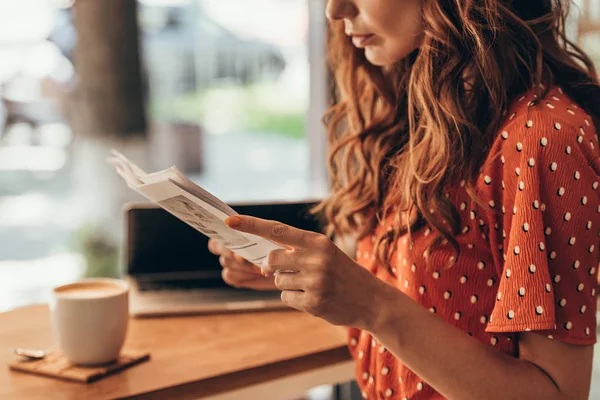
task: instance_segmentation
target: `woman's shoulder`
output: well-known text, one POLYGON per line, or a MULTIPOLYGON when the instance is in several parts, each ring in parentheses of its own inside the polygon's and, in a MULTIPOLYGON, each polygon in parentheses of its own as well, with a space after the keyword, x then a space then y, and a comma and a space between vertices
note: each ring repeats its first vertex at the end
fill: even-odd
MULTIPOLYGON (((478 179, 478 187, 480 191, 504 192, 513 195, 523 190, 526 185, 540 187, 554 187, 557 182, 569 182, 573 180, 593 188, 595 192, 600 180, 600 146, 593 120, 585 111, 560 89, 556 87, 550 89, 547 95, 540 99, 536 99, 532 92, 519 97, 514 102, 506 115, 506 119, 496 137, 481 169, 481 173, 478 179)), ((556 191, 561 191, 561 187, 556 187, 556 191)), ((600 198, 600 193, 595 193, 600 198)))
POLYGON ((499 134, 509 127, 524 132, 533 127, 532 118, 549 123, 554 129, 559 130, 566 124, 577 129, 581 128, 595 135, 596 133, 592 117, 564 92, 562 88, 558 86, 552 86, 543 97, 538 99, 533 90, 531 90, 519 96, 509 105, 499 134))
POLYGON ((505 157, 520 158, 525 152, 533 156, 556 152, 569 154, 573 152, 581 152, 590 162, 599 157, 598 135, 592 117, 560 88, 560 87, 556 86, 550 88, 544 97, 538 99, 532 90, 518 97, 509 107, 504 120, 495 138, 490 157, 502 153, 505 157))

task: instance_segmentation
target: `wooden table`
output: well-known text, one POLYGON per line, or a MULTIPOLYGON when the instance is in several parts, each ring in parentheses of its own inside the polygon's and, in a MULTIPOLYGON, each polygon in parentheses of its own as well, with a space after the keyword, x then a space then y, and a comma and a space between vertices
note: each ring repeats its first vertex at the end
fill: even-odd
POLYGON ((346 330, 305 314, 292 311, 150 319, 131 319, 125 348, 144 350, 151 352, 151 360, 91 384, 75 383, 11 371, 6 366, 14 356, 8 352, 9 347, 48 348, 53 344, 48 307, 44 304, 15 310, 0 315, 0 364, 0 399, 100 399, 115 398, 182 399, 208 398, 221 400, 230 399, 285 399, 303 392, 297 392, 322 384, 336 384, 352 380, 353 367, 346 346, 346 330))

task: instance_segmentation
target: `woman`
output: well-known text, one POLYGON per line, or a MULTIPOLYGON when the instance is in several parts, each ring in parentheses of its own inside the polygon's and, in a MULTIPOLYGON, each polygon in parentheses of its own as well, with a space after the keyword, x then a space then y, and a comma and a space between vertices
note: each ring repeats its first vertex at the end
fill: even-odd
POLYGON ((316 210, 327 218, 327 233, 339 238, 350 236, 358 240, 355 262, 324 236, 302 231, 278 223, 244 216, 227 219, 228 226, 278 241, 288 249, 270 253, 261 276, 259 270, 213 241, 210 249, 221 256, 224 280, 235 286, 259 289, 281 289, 284 303, 339 325, 350 326, 349 347, 357 363, 356 378, 365 399, 588 399, 596 323, 595 319, 600 215, 598 138, 596 132, 600 116, 600 87, 591 61, 564 37, 566 5, 553 0, 330 0, 326 11, 330 21, 330 59, 340 99, 325 117, 330 132, 332 193, 316 210))

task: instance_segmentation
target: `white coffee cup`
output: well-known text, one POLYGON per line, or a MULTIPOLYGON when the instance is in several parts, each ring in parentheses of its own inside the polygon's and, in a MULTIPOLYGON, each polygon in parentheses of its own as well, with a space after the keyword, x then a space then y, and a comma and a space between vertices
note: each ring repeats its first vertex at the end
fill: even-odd
POLYGON ((50 305, 54 334, 59 348, 71 363, 81 365, 95 365, 108 363, 117 359, 124 342, 126 336, 129 314, 129 307, 128 300, 129 286, 125 281, 106 278, 83 279, 74 283, 55 287, 50 305))

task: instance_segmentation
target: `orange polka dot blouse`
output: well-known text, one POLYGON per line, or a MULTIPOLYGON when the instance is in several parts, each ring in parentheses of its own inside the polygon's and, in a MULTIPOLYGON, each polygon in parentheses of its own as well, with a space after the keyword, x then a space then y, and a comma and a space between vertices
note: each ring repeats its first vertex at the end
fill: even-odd
MULTIPOLYGON (((517 357, 519 332, 532 331, 556 340, 582 345, 595 343, 597 274, 599 259, 600 209, 599 177, 600 165, 598 138, 591 118, 558 88, 553 88, 543 100, 534 101, 533 91, 517 99, 507 111, 506 120, 496 138, 476 183, 478 202, 471 201, 462 183, 446 192, 460 212, 462 231, 456 238, 460 247, 460 256, 454 265, 447 267, 455 253, 451 246, 438 248, 429 254, 424 253, 428 243, 435 236, 428 226, 413 234, 412 250, 407 235, 398 240, 396 257, 390 269, 382 267, 374 260, 373 243, 377 234, 388 227, 380 224, 373 235, 362 239, 358 245, 357 258, 359 263, 381 279, 395 286, 431 312, 499 351, 517 357), (425 257, 429 257, 429 266, 425 267, 425 257)), ((443 399, 422 379, 413 373, 366 332, 351 328, 349 334, 349 348, 356 361, 356 379, 365 399, 443 399)))

